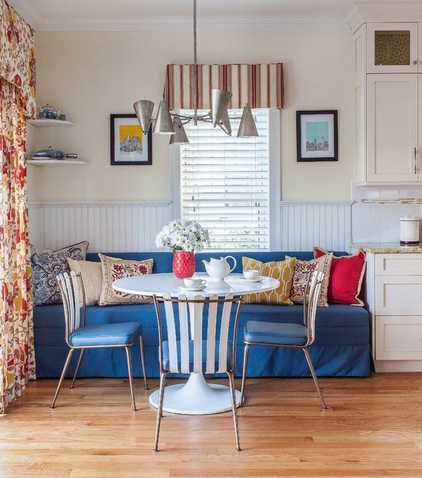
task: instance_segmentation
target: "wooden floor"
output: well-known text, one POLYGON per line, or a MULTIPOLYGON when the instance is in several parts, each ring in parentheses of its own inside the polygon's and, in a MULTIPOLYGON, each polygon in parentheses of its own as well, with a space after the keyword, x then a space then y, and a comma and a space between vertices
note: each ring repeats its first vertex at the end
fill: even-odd
POLYGON ((0 416, 0 477, 96 477, 107 478, 146 477, 150 478, 179 477, 422 477, 422 373, 404 374, 376 374, 368 378, 321 378, 320 382, 329 410, 322 411, 311 379, 302 378, 274 379, 250 379, 247 383, 247 403, 239 411, 240 440, 242 451, 236 452, 232 419, 230 413, 207 416, 188 416, 164 414, 159 453, 152 452, 156 411, 148 405, 148 395, 158 387, 158 379, 150 379, 151 391, 143 391, 141 380, 136 380, 138 412, 131 412, 128 381, 118 379, 81 379, 74 390, 68 389, 69 381, 65 383, 54 410, 48 408, 57 380, 39 380, 28 385, 22 398, 9 405, 6 415, 0 416))

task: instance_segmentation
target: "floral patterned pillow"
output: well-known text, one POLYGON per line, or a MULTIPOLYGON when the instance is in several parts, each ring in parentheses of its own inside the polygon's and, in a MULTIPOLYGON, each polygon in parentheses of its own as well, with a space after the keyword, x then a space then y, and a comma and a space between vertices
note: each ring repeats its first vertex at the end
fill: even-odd
POLYGON ((113 289, 112 284, 115 280, 138 275, 151 274, 154 262, 153 258, 141 261, 117 259, 118 258, 109 257, 99 253, 102 266, 102 288, 99 303, 100 306, 117 304, 125 304, 148 303, 152 302, 152 297, 139 296, 118 292, 113 289))
POLYGON ((331 263, 332 259, 332 254, 327 254, 319 258, 307 261, 301 260, 296 260, 292 286, 290 294, 290 299, 295 303, 302 304, 310 274, 316 270, 322 271, 324 274, 324 279, 320 289, 317 305, 327 307, 328 303, 327 297, 331 263))
POLYGON ((60 273, 69 271, 67 260, 69 258, 76 260, 85 260, 88 246, 88 241, 85 241, 54 251, 50 249, 41 250, 35 247, 31 247, 31 263, 33 274, 33 291, 34 305, 46 305, 62 303, 60 292, 56 277, 60 273))

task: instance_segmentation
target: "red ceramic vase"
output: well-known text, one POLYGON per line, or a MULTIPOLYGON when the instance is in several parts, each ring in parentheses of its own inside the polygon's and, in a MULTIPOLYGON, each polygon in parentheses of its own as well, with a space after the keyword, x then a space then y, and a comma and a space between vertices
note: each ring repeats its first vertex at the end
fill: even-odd
POLYGON ((196 267, 195 260, 195 256, 193 251, 174 251, 173 261, 172 264, 173 272, 177 278, 185 278, 193 276, 196 267))

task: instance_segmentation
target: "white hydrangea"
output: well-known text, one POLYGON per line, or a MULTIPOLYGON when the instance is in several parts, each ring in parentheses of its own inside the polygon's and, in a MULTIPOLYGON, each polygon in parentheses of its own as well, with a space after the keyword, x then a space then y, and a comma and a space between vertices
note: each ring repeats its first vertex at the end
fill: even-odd
POLYGON ((202 226, 196 221, 184 219, 179 219, 171 222, 163 227, 163 229, 157 234, 155 242, 157 247, 168 247, 174 251, 178 250, 199 252, 205 247, 209 245, 209 234, 207 230, 202 228, 202 226))

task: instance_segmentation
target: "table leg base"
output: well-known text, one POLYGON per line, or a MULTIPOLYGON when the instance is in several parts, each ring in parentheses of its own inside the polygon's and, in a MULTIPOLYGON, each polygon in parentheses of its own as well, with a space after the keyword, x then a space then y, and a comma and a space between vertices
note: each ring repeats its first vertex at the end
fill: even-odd
MULTIPOLYGON (((208 384, 201 374, 192 374, 186 384, 179 384, 165 387, 163 410, 171 413, 195 415, 208 414, 213 414, 231 411, 232 407, 230 389, 228 386, 216 384, 208 384)), ((150 404, 156 408, 158 407, 159 389, 151 394, 149 400, 150 404)), ((239 391, 235 390, 236 406, 240 406, 241 395, 239 391)))

